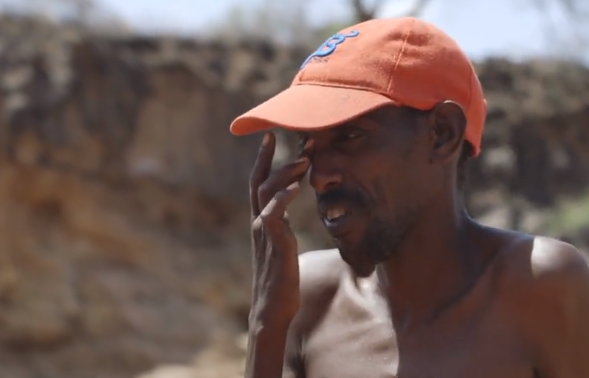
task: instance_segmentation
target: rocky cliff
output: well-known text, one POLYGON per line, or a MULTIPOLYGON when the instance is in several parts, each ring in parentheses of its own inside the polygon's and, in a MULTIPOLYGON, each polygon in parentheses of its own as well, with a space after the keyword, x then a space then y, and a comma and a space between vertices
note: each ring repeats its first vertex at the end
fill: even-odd
MULTIPOLYGON (((0 21, 0 291, 0 376, 13 378, 46 377, 132 377, 149 371, 159 364, 190 364, 196 354, 205 351, 195 363, 201 370, 180 367, 156 371, 146 376, 213 377, 210 367, 219 368, 221 360, 241 356, 244 348, 233 344, 233 337, 244 330, 249 301, 249 254, 246 182, 260 136, 237 138, 229 134, 228 125, 235 116, 286 87, 307 50, 257 42, 233 43, 158 38, 90 36, 74 28, 58 27, 35 21, 4 19, 0 21)), ((518 64, 494 59, 477 65, 490 105, 483 155, 471 167, 469 205, 475 215, 490 223, 549 233, 544 226, 562 199, 584 196, 589 181, 589 128, 589 70, 573 64, 541 61, 518 64)), ((293 216, 303 249, 330 244, 314 215, 309 191, 298 200, 293 216)), ((282 156, 288 155, 290 137, 283 135, 282 156)), ((216 371, 222 377, 239 375, 239 364, 234 371, 216 371)), ((575 230, 575 240, 582 241, 583 232, 575 230)))

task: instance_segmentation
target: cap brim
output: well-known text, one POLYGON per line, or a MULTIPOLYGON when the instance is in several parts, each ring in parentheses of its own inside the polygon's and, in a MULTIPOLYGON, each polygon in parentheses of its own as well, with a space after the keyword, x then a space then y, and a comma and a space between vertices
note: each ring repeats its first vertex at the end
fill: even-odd
POLYGON ((299 84, 289 88, 235 119, 230 126, 230 131, 235 135, 244 135, 266 130, 276 127, 292 130, 314 130, 332 127, 344 123, 380 107, 394 104, 392 100, 378 93, 356 89, 306 84, 299 84))

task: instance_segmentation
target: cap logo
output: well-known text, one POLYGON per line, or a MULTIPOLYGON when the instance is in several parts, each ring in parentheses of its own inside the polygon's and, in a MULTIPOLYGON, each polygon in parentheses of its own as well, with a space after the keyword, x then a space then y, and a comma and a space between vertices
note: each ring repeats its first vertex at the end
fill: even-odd
POLYGON ((355 37, 359 35, 359 31, 353 30, 346 34, 342 33, 337 33, 330 37, 314 52, 304 61, 300 68, 303 69, 313 58, 318 57, 325 57, 330 55, 336 50, 337 46, 344 42, 348 38, 355 37))

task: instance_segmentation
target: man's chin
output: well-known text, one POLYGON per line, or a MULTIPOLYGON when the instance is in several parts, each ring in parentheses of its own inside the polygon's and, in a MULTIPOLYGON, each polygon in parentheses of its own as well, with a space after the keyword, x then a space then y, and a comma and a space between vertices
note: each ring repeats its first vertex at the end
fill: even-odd
POLYGON ((368 277, 374 273, 376 266, 372 264, 368 264, 370 265, 361 265, 351 266, 352 270, 354 271, 355 275, 359 277, 364 278, 368 277))
POLYGON ((348 249, 343 249, 338 247, 340 255, 346 264, 350 266, 350 267, 357 276, 362 277, 368 277, 374 272, 376 265, 368 260, 367 256, 361 254, 357 252, 352 252, 348 249))

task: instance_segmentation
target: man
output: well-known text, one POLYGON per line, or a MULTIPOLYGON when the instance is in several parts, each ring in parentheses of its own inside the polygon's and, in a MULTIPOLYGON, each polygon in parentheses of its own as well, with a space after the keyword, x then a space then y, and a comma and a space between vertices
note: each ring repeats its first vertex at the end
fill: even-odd
POLYGON ((230 131, 239 135, 280 127, 300 133, 302 150, 298 160, 271 172, 275 140, 271 133, 266 134, 251 176, 252 235, 254 244, 254 282, 246 378, 533 378, 589 378, 589 270, 581 253, 572 246, 553 239, 486 227, 469 218, 464 208, 460 186, 464 160, 479 155, 486 108, 482 90, 471 63, 451 38, 431 24, 411 18, 367 21, 344 30, 329 39, 304 62, 291 87, 233 121, 230 131), (300 181, 308 175, 317 197, 319 214, 338 247, 334 250, 308 252, 297 257, 297 243, 285 216, 286 208, 299 190, 300 181))

